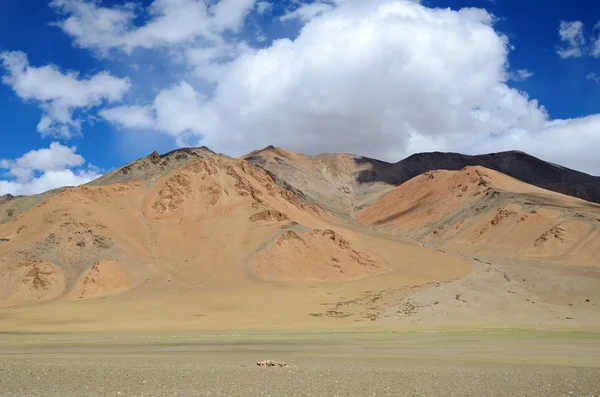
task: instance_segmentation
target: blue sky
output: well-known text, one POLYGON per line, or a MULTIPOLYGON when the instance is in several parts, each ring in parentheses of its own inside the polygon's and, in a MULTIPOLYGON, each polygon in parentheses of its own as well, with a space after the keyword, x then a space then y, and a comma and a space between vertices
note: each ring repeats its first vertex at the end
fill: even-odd
POLYGON ((537 98, 547 109, 553 118, 574 118, 600 112, 600 86, 591 84, 585 77, 590 73, 595 72, 600 74, 600 61, 592 57, 581 57, 564 62, 556 55, 556 47, 560 45, 558 31, 560 21, 582 21, 590 34, 592 29, 600 20, 600 3, 586 0, 575 0, 566 2, 561 0, 535 1, 499 0, 475 0, 471 1, 457 0, 433 0, 425 3, 433 6, 457 8, 464 7, 482 7, 487 9, 499 18, 495 28, 508 36, 515 49, 510 54, 509 61, 516 69, 528 69, 536 74, 524 82, 511 84, 525 91, 532 97, 537 98))
POLYGON ((440 150, 473 153, 518 149, 599 176, 600 158, 592 148, 600 146, 600 39, 600 4, 587 0, 560 1, 472 0, 376 0, 286 1, 224 0, 205 3, 200 0, 147 0, 138 2, 73 0, 34 1, 6 0, 0 4, 0 76, 0 193, 29 194, 60 186, 81 183, 155 150, 164 152, 183 145, 204 145, 234 156, 271 144, 309 153, 344 151, 394 161, 418 151, 440 150))

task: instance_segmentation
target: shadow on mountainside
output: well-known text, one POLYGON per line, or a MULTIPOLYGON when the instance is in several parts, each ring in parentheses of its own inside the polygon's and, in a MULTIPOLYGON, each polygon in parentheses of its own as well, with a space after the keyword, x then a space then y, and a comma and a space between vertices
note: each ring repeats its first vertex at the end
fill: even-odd
POLYGON ((419 201, 412 205, 410 207, 394 213, 386 217, 375 222, 373 226, 380 226, 390 222, 392 222, 402 217, 410 214, 414 212, 421 207, 420 201, 424 200, 432 195, 432 193, 429 193, 422 197, 421 197, 419 201))
POLYGON ((482 166, 502 173, 529 184, 545 189, 575 197, 600 204, 600 177, 593 176, 541 160, 535 157, 519 151, 504 152, 474 156, 451 153, 436 152, 415 154, 394 164, 363 157, 355 157, 357 165, 371 164, 370 170, 364 170, 356 173, 356 180, 360 183, 383 182, 395 186, 399 185, 423 173, 434 170, 445 170, 458 171, 467 166, 482 166))

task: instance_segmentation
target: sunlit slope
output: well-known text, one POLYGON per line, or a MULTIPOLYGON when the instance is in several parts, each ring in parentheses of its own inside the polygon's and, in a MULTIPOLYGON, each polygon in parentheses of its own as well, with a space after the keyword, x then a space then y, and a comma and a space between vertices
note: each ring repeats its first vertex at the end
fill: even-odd
POLYGON ((467 167, 459 171, 432 171, 414 178, 398 187, 356 215, 356 220, 383 230, 409 235, 424 242, 438 246, 513 257, 536 258, 586 266, 600 266, 600 206, 592 203, 529 185, 495 171, 479 167, 467 167))

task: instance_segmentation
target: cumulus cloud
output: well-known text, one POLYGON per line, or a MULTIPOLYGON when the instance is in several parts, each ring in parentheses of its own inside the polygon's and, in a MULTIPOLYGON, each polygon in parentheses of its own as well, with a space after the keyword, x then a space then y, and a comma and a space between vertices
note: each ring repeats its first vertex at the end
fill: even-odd
POLYGON ((73 38, 78 46, 95 50, 105 54, 112 49, 118 49, 129 53, 138 48, 148 48, 163 47, 188 43, 200 38, 208 42, 219 42, 221 38, 220 33, 227 31, 236 31, 241 27, 246 16, 254 7, 256 0, 222 0, 218 2, 199 0, 155 0, 140 14, 141 9, 128 2, 124 6, 102 7, 95 1, 73 0, 52 0, 50 4, 64 16, 57 24, 65 33, 73 38), (136 17, 147 17, 147 21, 142 25, 135 25, 136 17))
POLYGON ((0 195, 8 194, 17 195, 28 195, 37 194, 60 187, 71 186, 77 186, 91 181, 102 175, 92 170, 82 170, 76 171, 68 170, 48 171, 43 173, 39 176, 25 183, 12 181, 0 180, 0 195))
POLYGON ((584 35, 584 24, 580 21, 560 21, 559 32, 560 40, 565 44, 557 49, 557 54, 563 59, 578 57, 582 57, 583 53, 582 48, 586 42, 584 35))
POLYGON ((546 118, 545 110, 524 94, 507 86, 508 75, 507 68, 508 40, 493 29, 491 15, 480 9, 465 9, 457 11, 428 8, 413 2, 380 1, 367 3, 345 2, 305 24, 296 40, 281 39, 266 49, 246 51, 228 65, 219 79, 213 96, 208 98, 185 82, 161 92, 152 104, 157 114, 156 128, 177 136, 196 134, 208 145, 216 149, 237 155, 271 143, 310 153, 321 151, 349 151, 386 159, 397 159, 405 153, 411 141, 418 141, 420 136, 462 144, 513 129, 533 130, 543 128, 546 118))
POLYGON ((212 118, 208 110, 204 105, 207 97, 197 92, 186 80, 164 89, 158 94, 151 105, 141 106, 128 106, 110 108, 99 113, 107 120, 125 127, 140 129, 152 127, 157 130, 164 132, 176 138, 181 137, 189 133, 198 134, 202 126, 206 127, 212 118))
POLYGON ((64 146, 57 142, 52 142, 48 148, 33 150, 16 159, 0 159, 0 169, 7 170, 4 175, 10 179, 0 179, 0 195, 9 193, 15 195, 24 195, 35 194, 63 186, 74 186, 86 183, 101 176, 96 168, 90 165, 84 168, 85 161, 83 157, 76 153, 76 146, 70 147, 64 146))
POLYGON ((203 120, 203 113, 202 105, 205 99, 202 94, 198 93, 194 89, 189 83, 182 81, 182 82, 170 88, 165 89, 158 94, 153 105, 156 112, 156 127, 160 130, 165 131, 174 136, 178 136, 193 131, 198 131, 200 125, 206 125, 207 120, 203 120))
POLYGON ((57 142, 52 142, 48 148, 33 150, 25 154, 21 157, 15 160, 0 160, 0 168, 9 169, 9 175, 15 176, 22 181, 26 181, 30 179, 34 171, 56 171, 64 169, 66 167, 74 167, 82 165, 85 161, 81 155, 75 153, 77 147, 70 147, 64 146, 57 142))
POLYGON ((68 138, 79 133, 81 126, 81 120, 72 118, 74 110, 86 110, 92 106, 99 105, 102 101, 113 102, 121 99, 130 87, 130 80, 113 77, 109 72, 101 72, 88 78, 80 78, 78 74, 74 72, 62 73, 57 66, 51 65, 36 67, 30 66, 26 54, 20 51, 0 53, 0 60, 6 71, 2 78, 3 83, 11 87, 20 98, 37 102, 44 113, 36 128, 41 134, 64 138, 68 138))
MULTIPOLYGON (((202 144, 234 156, 271 144, 311 154, 322 152, 349 152, 395 161, 415 152, 437 150, 477 153, 511 149, 524 150, 555 162, 597 173, 600 168, 600 157, 591 151, 598 125, 597 117, 552 122, 543 106, 524 92, 509 87, 509 80, 524 80, 533 74, 525 68, 512 72, 508 61, 510 47, 508 38, 494 29, 494 17, 483 9, 467 8, 459 10, 430 8, 415 1, 391 0, 360 1, 356 0, 317 1, 302 5, 284 15, 283 20, 295 19, 303 25, 295 39, 278 39, 266 48, 257 49, 240 42, 227 42, 216 22, 200 20, 199 25, 209 27, 203 32, 140 34, 166 19, 168 4, 184 7, 199 6, 191 0, 155 0, 149 10, 156 9, 141 27, 133 23, 138 8, 104 8, 95 3, 85 3, 72 0, 54 0, 53 4, 67 13, 60 26, 81 46, 97 50, 151 48, 172 45, 185 61, 191 74, 174 73, 172 82, 146 101, 136 100, 137 105, 113 107, 100 113, 105 119, 127 128, 148 129, 164 132, 182 144, 202 144), (104 24, 84 15, 90 8, 95 12, 117 12, 107 16, 104 24), (83 11, 64 6, 81 3, 87 6, 83 11), (198 37, 221 44, 198 43, 198 37), (67 27, 74 20, 80 30, 67 27), (569 139, 570 133, 582 139, 569 139)), ((559 50, 566 59, 584 50, 583 24, 564 22, 559 30, 563 45, 559 50)), ((223 20, 236 21, 239 28, 250 3, 229 2, 239 17, 223 20)), ((175 19, 168 19, 174 30, 180 29, 175 19)), ((252 2, 252 7, 259 12, 261 6, 252 2)), ((212 6, 205 9, 210 20, 212 6)))

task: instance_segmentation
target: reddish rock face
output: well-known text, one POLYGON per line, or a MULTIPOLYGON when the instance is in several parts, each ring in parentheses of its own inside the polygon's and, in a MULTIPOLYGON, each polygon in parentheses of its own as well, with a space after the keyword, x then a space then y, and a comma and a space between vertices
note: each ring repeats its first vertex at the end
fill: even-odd
POLYGON ((148 158, 153 164, 156 164, 160 162, 161 160, 161 158, 159 154, 155 151, 149 155, 148 158))

